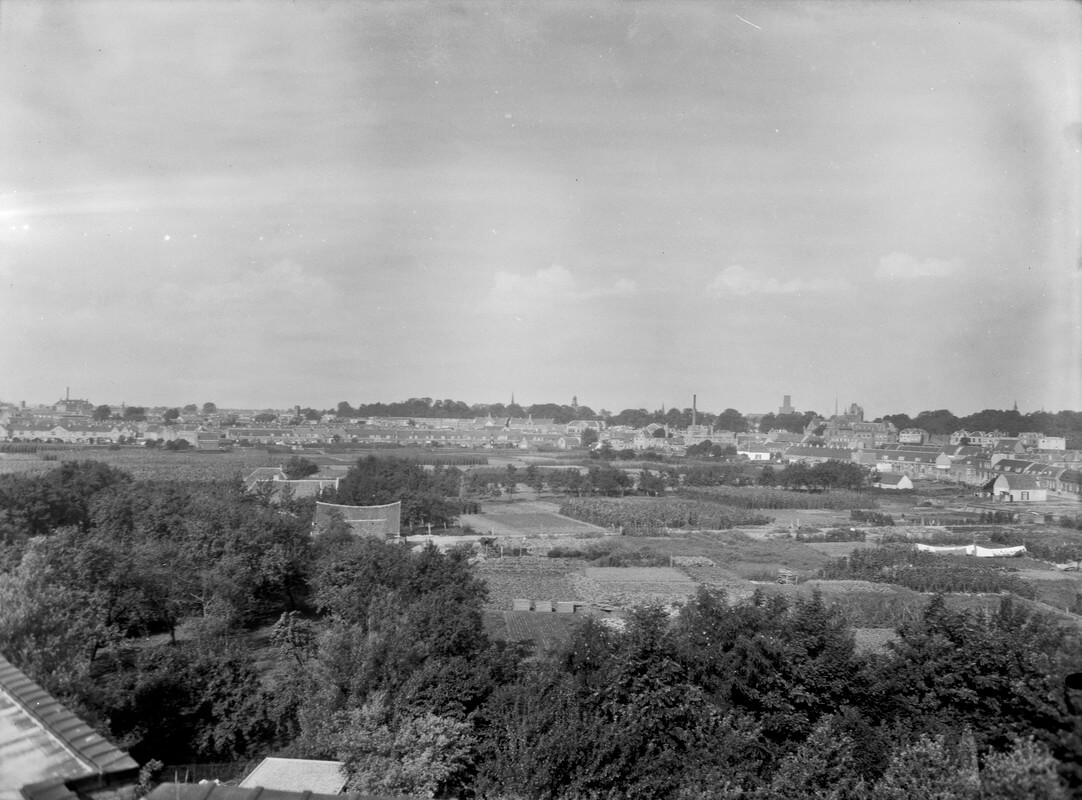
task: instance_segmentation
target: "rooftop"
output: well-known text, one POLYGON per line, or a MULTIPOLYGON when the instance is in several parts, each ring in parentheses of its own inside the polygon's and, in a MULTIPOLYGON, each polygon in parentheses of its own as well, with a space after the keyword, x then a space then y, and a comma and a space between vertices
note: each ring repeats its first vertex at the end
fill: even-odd
POLYGON ((0 800, 21 800, 29 796, 37 796, 44 790, 59 797, 66 796, 65 781, 88 778, 107 782, 112 777, 136 771, 139 765, 129 756, 110 743, 0 655, 0 800))

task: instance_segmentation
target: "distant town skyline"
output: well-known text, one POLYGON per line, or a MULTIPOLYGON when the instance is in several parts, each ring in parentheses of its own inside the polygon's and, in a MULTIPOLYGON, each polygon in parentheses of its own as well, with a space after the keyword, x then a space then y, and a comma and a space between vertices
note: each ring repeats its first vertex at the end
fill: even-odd
MULTIPOLYGON (((280 405, 262 404, 234 405, 219 403, 214 400, 186 400, 182 402, 157 403, 101 400, 72 393, 70 387, 66 387, 64 393, 55 400, 15 400, 0 396, 0 402, 17 405, 25 403, 27 408, 50 407, 69 398, 74 401, 85 400, 96 406, 101 405, 172 409, 194 404, 202 410, 204 403, 213 403, 219 411, 245 410, 252 411, 272 410, 285 411, 299 407, 333 411, 343 401, 355 406, 364 405, 403 403, 414 398, 461 402, 469 406, 484 405, 511 405, 513 398, 472 400, 453 397, 439 398, 426 394, 417 394, 391 399, 343 398, 329 403, 295 402, 280 405)), ((771 406, 741 408, 731 404, 704 405, 700 399, 683 403, 679 401, 649 405, 616 404, 611 406, 591 404, 573 397, 579 407, 588 408, 598 414, 603 410, 616 415, 625 410, 643 409, 651 413, 661 410, 674 408, 680 410, 697 408, 700 413, 719 414, 730 408, 738 411, 743 415, 754 414, 781 413, 785 401, 793 398, 786 394, 771 406)), ((922 411, 948 410, 961 418, 987 409, 1010 410, 1015 404, 999 407, 986 405, 976 408, 923 407, 916 409, 892 409, 880 410, 868 407, 858 399, 839 400, 828 408, 802 406, 793 399, 792 406, 793 413, 814 412, 825 417, 846 413, 852 404, 860 406, 868 420, 898 414, 905 414, 914 417, 922 411)), ((572 407, 572 402, 555 399, 514 399, 514 403, 524 409, 537 405, 551 404, 572 407)), ((1018 407, 1019 413, 1076 411, 1080 409, 1038 408, 1029 409, 1018 407)))
POLYGON ((873 416, 946 408, 963 415, 987 408, 1082 409, 1082 270, 1079 262, 1082 10, 1073 2, 812 2, 520 3, 67 2, 4 0, 0 11, 0 318, 0 398, 45 402, 65 386, 94 401, 154 405, 199 401, 244 408, 405 399, 423 392, 468 402, 562 402, 575 395, 593 409, 688 407, 695 392, 703 409, 771 412, 788 393, 797 409, 826 412, 856 400, 873 416))

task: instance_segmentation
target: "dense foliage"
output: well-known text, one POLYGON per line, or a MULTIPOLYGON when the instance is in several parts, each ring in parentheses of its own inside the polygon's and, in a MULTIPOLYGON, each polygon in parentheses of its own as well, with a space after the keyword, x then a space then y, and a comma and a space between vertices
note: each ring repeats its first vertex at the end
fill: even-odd
POLYGON ((430 471, 411 461, 377 458, 371 455, 357 461, 340 481, 337 490, 329 492, 323 497, 330 502, 348 505, 383 505, 398 501, 402 503, 402 518, 410 526, 428 524, 441 525, 453 523, 461 511, 461 506, 446 499, 459 497, 463 477, 461 471, 455 467, 436 466, 430 471))
POLYGON ((776 484, 789 489, 798 489, 805 488, 811 490, 838 489, 859 490, 867 486, 870 475, 866 468, 854 463, 835 460, 828 460, 809 465, 802 462, 796 462, 788 465, 776 474, 776 484))
POLYGON ((856 550, 849 556, 835 561, 823 568, 822 577, 829 579, 854 579, 896 584, 924 592, 944 592, 987 593, 1010 592, 1021 597, 1032 598, 1036 596, 1034 588, 1009 568, 986 559, 921 552, 906 544, 889 544, 877 548, 856 550))

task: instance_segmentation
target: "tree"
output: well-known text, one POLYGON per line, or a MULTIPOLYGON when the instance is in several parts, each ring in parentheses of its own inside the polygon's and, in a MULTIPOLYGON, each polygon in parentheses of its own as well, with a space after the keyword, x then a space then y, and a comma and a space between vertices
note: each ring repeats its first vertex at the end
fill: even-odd
POLYGON ((650 496, 656 496, 663 495, 666 490, 666 481, 661 473, 654 473, 649 470, 644 469, 639 473, 638 488, 639 491, 650 496))
POLYGON ((193 414, 198 413, 198 406, 195 404, 188 404, 183 407, 183 413, 188 414, 193 414))
POLYGON ((715 429, 738 432, 743 432, 747 430, 747 421, 739 411, 729 408, 717 416, 714 422, 715 429))
POLYGON ((544 480, 540 470, 536 464, 529 464, 525 471, 525 482, 535 493, 540 494, 544 487, 544 480))
POLYGON ((215 403, 211 402, 205 402, 202 407, 202 414, 209 415, 217 413, 217 407, 215 403))
MULTIPOLYGON (((949 610, 940 594, 930 600, 921 619, 899 627, 899 639, 891 644, 891 657, 883 662, 874 683, 877 688, 878 716, 930 734, 969 727, 982 747, 1002 749, 1029 733, 1054 743, 1065 724, 1057 662, 1070 657, 1065 636, 1052 618, 1025 610, 1006 595, 994 613, 949 610)), ((1068 761, 1066 750, 1058 757, 1068 761)))
POLYGON ((292 456, 289 460, 283 467, 286 477, 291 480, 299 480, 318 473, 320 469, 318 465, 310 460, 300 456, 292 456))
POLYGON ((474 738, 468 723, 428 713, 415 716, 393 714, 385 695, 377 694, 360 707, 341 713, 337 719, 337 757, 344 762, 350 791, 387 796, 400 795, 433 797, 457 794, 467 774, 474 738))
POLYGON ((981 800, 1067 800, 1068 793, 1057 771, 1058 764, 1045 747, 1030 737, 1017 740, 1008 752, 990 754, 985 760, 981 773, 981 800))
POLYGON ((838 728, 833 717, 827 717, 817 725, 803 744, 783 759, 776 770, 763 800, 853 800, 863 795, 864 787, 856 768, 853 740, 838 728))
POLYGON ((106 405, 99 405, 94 410, 92 416, 92 420, 99 422, 106 421, 111 417, 112 413, 110 406, 106 405))
POLYGON ((875 787, 874 797, 886 800, 977 800, 980 790, 976 748, 971 734, 964 730, 955 741, 948 740, 944 735, 930 736, 923 735, 916 741, 897 750, 887 770, 875 787))
POLYGON ((596 429, 588 427, 582 430, 580 438, 582 446, 589 447, 597 443, 599 439, 599 435, 596 429))
POLYGON ((258 423, 267 423, 274 422, 277 418, 277 414, 270 412, 262 412, 254 416, 254 421, 258 423))
POLYGON ((172 408, 163 413, 163 420, 168 424, 174 423, 179 418, 181 413, 179 409, 175 408, 172 408))

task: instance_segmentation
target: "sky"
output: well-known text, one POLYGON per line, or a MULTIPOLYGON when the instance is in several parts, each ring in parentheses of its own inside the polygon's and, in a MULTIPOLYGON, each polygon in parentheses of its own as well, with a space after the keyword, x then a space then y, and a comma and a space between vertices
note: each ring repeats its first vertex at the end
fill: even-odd
POLYGON ((960 416, 986 408, 1082 410, 1082 184, 1082 6, 1065 2, 545 2, 130 2, 0 2, 0 401, 50 404, 66 394, 109 404, 320 408, 422 397, 478 402, 579 403, 598 409, 689 407, 695 394, 701 411, 775 412, 786 394, 798 410, 826 411, 858 401, 870 417, 948 407, 960 416))

